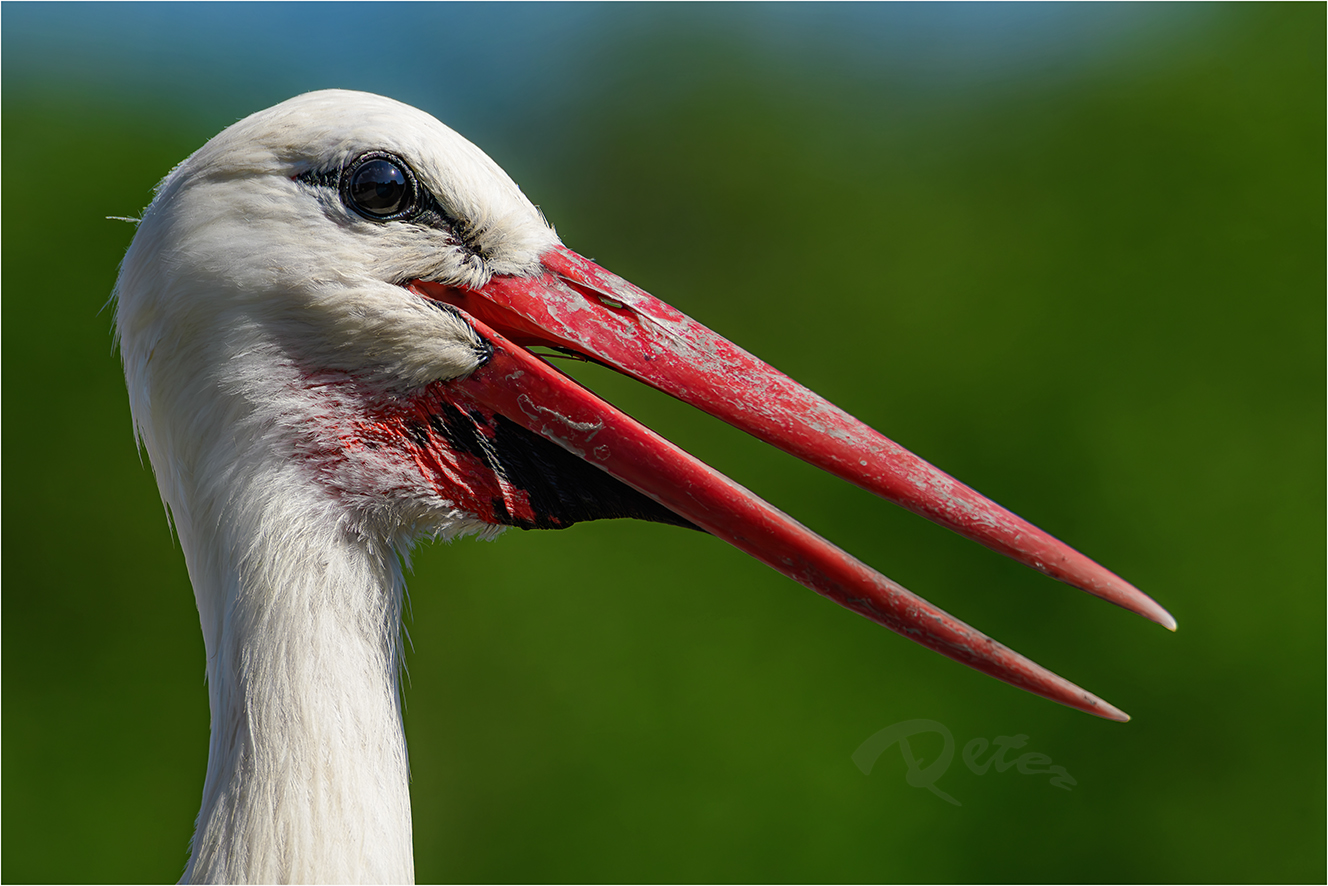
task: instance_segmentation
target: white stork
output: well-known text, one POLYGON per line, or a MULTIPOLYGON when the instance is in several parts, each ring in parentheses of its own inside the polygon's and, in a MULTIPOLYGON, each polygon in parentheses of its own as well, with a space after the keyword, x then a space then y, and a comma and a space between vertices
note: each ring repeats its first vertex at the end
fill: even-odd
POLYGON ((1125 714, 959 622, 854 559, 588 392, 528 349, 538 344, 610 366, 1038 570, 1174 628, 1165 610, 1119 578, 927 464, 689 318, 561 245, 554 231, 505 173, 477 148, 419 109, 349 90, 305 94, 239 121, 169 173, 140 222, 118 279, 116 321, 134 422, 179 536, 195 592, 206 649, 211 725, 208 768, 185 882, 409 882, 413 875, 408 769, 400 706, 402 571, 398 554, 419 537, 495 533, 504 527, 557 528, 597 517, 633 517, 694 527, 716 535, 827 597, 949 657, 1063 704, 1119 721, 1125 714))

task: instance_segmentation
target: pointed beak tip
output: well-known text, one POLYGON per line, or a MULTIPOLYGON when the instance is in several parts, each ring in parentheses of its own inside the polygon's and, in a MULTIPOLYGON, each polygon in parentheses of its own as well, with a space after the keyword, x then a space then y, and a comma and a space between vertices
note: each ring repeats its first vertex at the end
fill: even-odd
POLYGON ((1132 719, 1128 714, 1115 707, 1104 702, 1104 709, 1098 714, 1104 719, 1123 723, 1128 722, 1132 719))
MULTIPOLYGON (((1069 705, 1082 711, 1103 719, 1118 722, 1128 722, 1132 719, 1128 714, 1113 705, 1090 692, 1080 689, 1078 698, 1069 705)), ((1067 703, 1060 699, 1056 699, 1063 704, 1067 703)))
POLYGON ((1151 599, 1141 594, 1147 604, 1134 611, 1174 633, 1177 629, 1177 621, 1171 613, 1151 599))
POLYGON ((1149 596, 1128 582, 1094 564, 1091 564, 1107 576, 1107 592, 1098 591, 1087 584, 1071 583, 1076 586, 1158 624, 1174 633, 1177 628, 1177 621, 1173 615, 1149 596))

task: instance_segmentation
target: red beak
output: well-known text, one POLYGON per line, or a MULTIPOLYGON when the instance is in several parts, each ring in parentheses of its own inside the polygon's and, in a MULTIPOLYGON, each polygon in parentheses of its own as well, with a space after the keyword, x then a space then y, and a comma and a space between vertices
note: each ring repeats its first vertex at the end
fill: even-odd
POLYGON ((496 277, 480 290, 463 290, 421 280, 410 285, 418 294, 455 306, 493 347, 493 358, 467 378, 453 384, 484 405, 565 448, 695 524, 826 597, 925 646, 1008 683, 1066 705, 1110 719, 1128 720, 1123 712, 971 628, 868 567, 598 397, 526 349, 533 344, 557 348, 613 368, 703 410, 771 444, 1029 566, 1175 630, 1175 620, 1153 600, 1102 567, 905 450, 814 393, 663 302, 562 246, 543 255, 544 273, 530 277, 496 277))

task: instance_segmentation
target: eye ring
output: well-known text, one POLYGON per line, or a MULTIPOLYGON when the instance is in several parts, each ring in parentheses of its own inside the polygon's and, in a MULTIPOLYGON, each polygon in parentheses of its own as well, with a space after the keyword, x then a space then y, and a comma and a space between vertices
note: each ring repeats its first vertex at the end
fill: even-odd
POLYGON ((356 157, 343 171, 340 183, 341 198, 344 204, 361 216, 374 221, 389 221, 409 218, 417 212, 419 187, 413 172, 402 159, 391 153, 382 151, 370 151, 356 157))

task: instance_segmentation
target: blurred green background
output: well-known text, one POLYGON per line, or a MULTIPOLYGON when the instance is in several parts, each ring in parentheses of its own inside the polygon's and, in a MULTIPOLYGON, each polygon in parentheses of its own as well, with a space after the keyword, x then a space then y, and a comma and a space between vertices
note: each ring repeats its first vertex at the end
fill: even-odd
MULTIPOLYGON (((412 758, 417 870, 420 881, 1319 881, 1325 876, 1324 631, 1324 6, 834 7, 23 6, 3 8, 3 144, 11 175, 3 227, 3 879, 10 881, 174 881, 182 871, 205 770, 208 721, 201 639, 184 565, 134 441, 106 301, 133 227, 105 217, 136 215, 170 167, 234 119, 306 89, 335 86, 381 90, 436 114, 487 149, 543 208, 566 242, 720 331, 923 456, 1135 582, 1178 616, 1175 635, 999 557, 609 373, 586 376, 601 393, 842 546, 982 630, 1126 709, 1134 722, 1114 725, 1050 704, 953 664, 823 600, 706 535, 622 521, 421 548, 413 560, 406 726, 412 758), (974 775, 957 758, 938 783, 961 807, 909 786, 897 748, 864 777, 850 754, 877 730, 914 717, 942 722, 958 742, 1020 733, 1078 782, 1069 793, 1014 770, 974 775)), ((912 742, 926 764, 941 750, 934 735, 912 742)))

